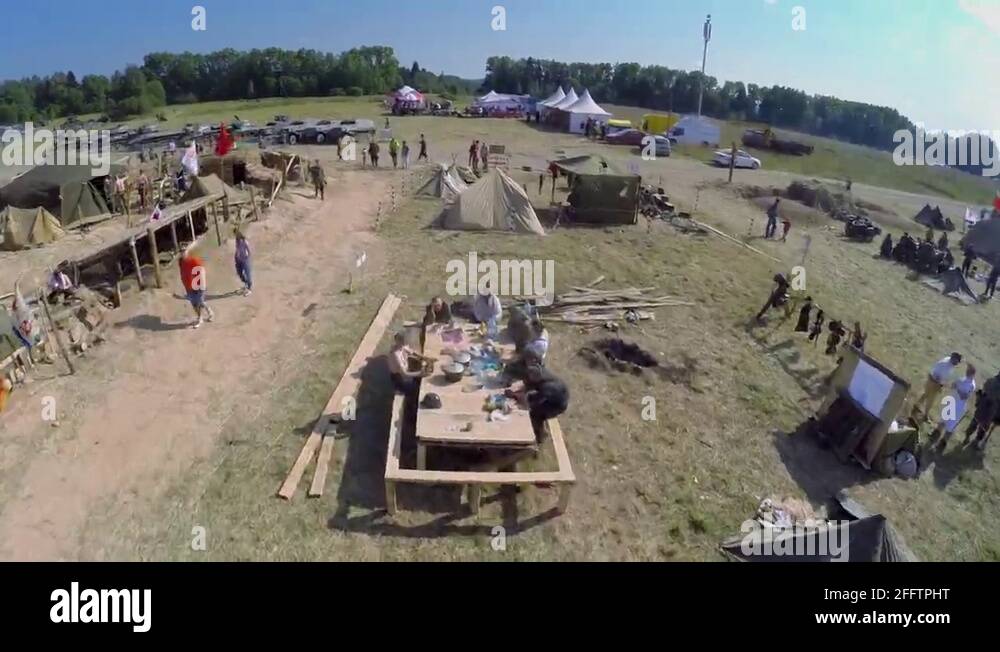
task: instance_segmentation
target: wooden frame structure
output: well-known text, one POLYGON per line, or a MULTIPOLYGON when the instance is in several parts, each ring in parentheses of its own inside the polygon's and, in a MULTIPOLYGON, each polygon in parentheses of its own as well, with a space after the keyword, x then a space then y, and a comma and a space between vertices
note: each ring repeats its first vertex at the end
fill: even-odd
POLYGON ((397 393, 393 403, 384 478, 387 510, 391 516, 396 514, 398 509, 396 490, 398 484, 460 485, 467 488, 468 504, 473 515, 480 512, 482 486, 511 484, 520 485, 551 484, 559 486, 558 513, 567 511, 576 478, 572 468, 562 431, 557 419, 550 419, 547 424, 557 463, 556 471, 508 472, 487 470, 449 471, 426 470, 401 468, 401 453, 402 435, 405 417, 405 397, 397 393))
POLYGON ((319 418, 314 425, 288 475, 277 492, 278 496, 286 500, 291 500, 307 467, 319 448, 319 456, 308 496, 317 497, 323 494, 330 460, 333 454, 334 434, 329 425, 339 420, 345 399, 354 397, 360 384, 361 371, 371 357, 401 302, 400 298, 390 294, 385 298, 357 349, 346 368, 319 418))

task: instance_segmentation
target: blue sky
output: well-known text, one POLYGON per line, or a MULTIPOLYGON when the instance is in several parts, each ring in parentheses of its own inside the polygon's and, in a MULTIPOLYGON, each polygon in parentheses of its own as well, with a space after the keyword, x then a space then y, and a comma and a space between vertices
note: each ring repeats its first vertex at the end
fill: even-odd
POLYGON ((892 106, 932 129, 1000 129, 1000 0, 284 0, 186 0, 106 0, 93 4, 56 0, 7 3, 0 11, 5 26, 0 41, 0 79, 72 69, 78 76, 91 72, 109 73, 153 50, 205 52, 226 47, 306 47, 336 52, 367 43, 393 46, 406 66, 416 60, 427 69, 480 78, 489 55, 532 56, 569 61, 635 61, 693 70, 700 66, 702 21, 711 12, 714 28, 707 72, 720 79, 792 86, 803 90, 892 106), (191 30, 191 8, 197 3, 207 9, 207 31, 191 30), (506 31, 491 30, 491 9, 498 4, 506 8, 506 31), (805 9, 805 31, 792 30, 794 7, 805 9))

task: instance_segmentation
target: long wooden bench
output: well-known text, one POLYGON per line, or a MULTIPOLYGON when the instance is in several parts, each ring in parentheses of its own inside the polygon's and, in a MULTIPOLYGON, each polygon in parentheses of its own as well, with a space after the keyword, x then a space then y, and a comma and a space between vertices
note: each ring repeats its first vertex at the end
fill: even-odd
POLYGON ((558 512, 566 512, 576 479, 572 469, 561 428, 557 419, 552 419, 547 422, 558 466, 557 470, 532 472, 471 471, 444 471, 407 469, 400 466, 402 435, 405 417, 405 397, 398 394, 394 398, 387 450, 385 473, 386 510, 391 514, 397 513, 396 487, 398 483, 457 485, 468 487, 468 500, 471 511, 477 515, 480 510, 481 489, 485 485, 502 485, 506 484, 529 485, 541 483, 559 485, 558 512))

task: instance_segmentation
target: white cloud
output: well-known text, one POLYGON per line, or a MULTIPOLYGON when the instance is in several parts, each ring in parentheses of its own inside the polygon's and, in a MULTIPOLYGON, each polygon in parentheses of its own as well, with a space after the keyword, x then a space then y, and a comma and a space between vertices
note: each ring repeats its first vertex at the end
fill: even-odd
POLYGON ((996 0, 958 0, 959 7, 965 12, 976 18, 992 32, 996 35, 1000 37, 1000 3, 996 0))

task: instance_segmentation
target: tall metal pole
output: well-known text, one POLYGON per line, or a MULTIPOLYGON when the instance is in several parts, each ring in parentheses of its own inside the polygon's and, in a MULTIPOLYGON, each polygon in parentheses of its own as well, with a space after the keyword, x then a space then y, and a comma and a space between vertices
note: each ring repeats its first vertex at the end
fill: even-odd
POLYGON ((709 42, 711 38, 712 29, 711 24, 711 15, 708 15, 703 28, 704 45, 703 54, 703 59, 701 71, 701 76, 699 80, 699 94, 697 115, 701 118, 702 112, 705 73, 707 58, 707 50, 709 42))

